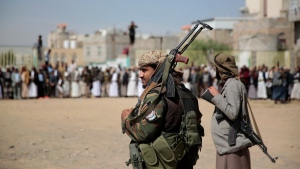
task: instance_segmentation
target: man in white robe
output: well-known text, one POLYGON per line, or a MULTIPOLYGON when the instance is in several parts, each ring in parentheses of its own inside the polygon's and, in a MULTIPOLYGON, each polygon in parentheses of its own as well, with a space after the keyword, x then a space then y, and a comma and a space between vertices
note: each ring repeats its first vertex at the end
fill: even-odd
POLYGON ((79 82, 80 77, 78 69, 76 67, 75 72, 74 70, 71 74, 72 83, 71 81, 71 97, 76 98, 80 97, 81 95, 80 87, 79 82))
POLYGON ((112 76, 110 85, 109 90, 109 97, 119 97, 118 84, 118 77, 119 73, 115 70, 117 69, 112 69, 112 76))
POLYGON ((260 67, 258 71, 258 79, 257 94, 257 98, 260 99, 267 99, 267 90, 265 82, 265 77, 264 79, 262 68, 260 67))
POLYGON ((132 97, 137 96, 137 75, 134 68, 131 68, 129 74, 129 81, 127 91, 127 95, 128 97, 132 97))

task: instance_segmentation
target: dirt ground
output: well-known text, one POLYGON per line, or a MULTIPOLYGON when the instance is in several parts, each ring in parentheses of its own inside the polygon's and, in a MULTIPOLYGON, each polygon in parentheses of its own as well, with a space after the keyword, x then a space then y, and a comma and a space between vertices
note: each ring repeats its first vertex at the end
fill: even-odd
MULTIPOLYGON (((5 100, 0 101, 0 169, 121 169, 132 168, 131 166, 127 167, 125 164, 129 157, 129 153, 128 146, 129 140, 128 136, 121 133, 120 114, 123 109, 134 106, 137 98, 99 98, 83 99, 61 99, 27 100, 9 101, 5 100)), ((288 104, 275 104, 269 100, 261 101, 250 101, 253 111, 265 144, 268 148, 270 155, 280 157, 274 165, 257 146, 250 148, 252 169, 300 169, 300 101, 294 101, 288 104)), ((215 162, 216 152, 212 140, 210 132, 210 125, 211 115, 214 107, 210 104, 200 99, 199 100, 200 111, 203 113, 202 123, 205 129, 205 136, 203 140, 203 147, 195 169, 211 169, 215 168, 215 162)))

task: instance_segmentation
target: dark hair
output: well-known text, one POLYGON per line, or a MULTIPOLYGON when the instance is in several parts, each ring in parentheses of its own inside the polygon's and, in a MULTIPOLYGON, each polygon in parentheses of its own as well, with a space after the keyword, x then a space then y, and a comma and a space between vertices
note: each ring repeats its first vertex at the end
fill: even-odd
POLYGON ((157 65, 158 64, 151 63, 153 64, 148 64, 148 66, 153 67, 151 68, 156 69, 157 65))

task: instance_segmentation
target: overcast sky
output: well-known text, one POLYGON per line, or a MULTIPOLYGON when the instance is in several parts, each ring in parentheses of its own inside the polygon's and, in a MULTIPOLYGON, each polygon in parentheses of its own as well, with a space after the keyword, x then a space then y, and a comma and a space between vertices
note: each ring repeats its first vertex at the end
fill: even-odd
POLYGON ((22 45, 31 46, 36 43, 38 35, 42 35, 45 47, 47 41, 47 36, 51 31, 56 30, 57 24, 62 23, 67 24, 67 30, 71 30, 79 34, 90 34, 99 29, 112 28, 123 29, 125 32, 130 22, 134 21, 138 26, 137 32, 142 33, 146 33, 154 35, 159 35, 174 34, 180 32, 183 25, 187 25, 194 21, 217 17, 240 17, 239 8, 245 5, 245 0, 1 0, 0 5, 0 45, 22 45))

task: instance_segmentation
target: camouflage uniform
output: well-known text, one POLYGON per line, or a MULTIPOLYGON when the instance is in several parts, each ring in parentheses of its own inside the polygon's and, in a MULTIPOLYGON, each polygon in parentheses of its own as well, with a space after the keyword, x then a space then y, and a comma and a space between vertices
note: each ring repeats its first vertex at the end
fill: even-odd
MULTIPOLYGON (((182 103, 177 92, 174 98, 168 98, 164 96, 165 88, 160 94, 161 88, 161 84, 159 84, 150 90, 143 100, 139 100, 137 106, 132 110, 127 109, 123 111, 132 111, 128 116, 123 118, 122 123, 122 130, 131 138, 133 142, 137 143, 139 149, 144 162, 145 162, 142 168, 175 168, 180 169, 178 168, 192 169, 198 158, 198 153, 199 147, 195 146, 191 147, 188 152, 183 152, 184 147, 181 147, 182 150, 178 149, 179 145, 174 148, 170 147, 175 138, 179 138, 178 135, 181 129, 182 118, 184 113, 182 103), (129 119, 138 118, 153 101, 158 96, 159 100, 153 109, 140 120, 133 124, 129 119)), ((139 63, 140 67, 150 64, 161 64, 165 58, 163 53, 159 51, 151 51, 141 56, 139 63)), ((197 98, 194 97, 192 93, 181 84, 176 83, 176 90, 190 94, 193 99, 192 104, 196 106, 195 110, 199 127, 200 125, 201 114, 198 108, 198 103, 197 98)), ((174 81, 180 82, 174 78, 174 81)), ((201 126, 201 128, 203 133, 203 128, 201 126)))
MULTIPOLYGON (((151 142, 160 135, 161 130, 163 125, 165 114, 165 112, 167 108, 165 103, 164 100, 160 100, 156 106, 148 116, 140 122, 133 125, 127 120, 127 117, 123 122, 123 126, 124 124, 126 129, 125 131, 128 136, 134 141, 139 142, 151 142)), ((147 103, 147 102, 152 101, 158 94, 157 89, 159 88, 156 88, 148 94, 144 101, 143 100, 144 104, 141 105, 141 109, 148 104, 147 103)), ((135 110, 137 111, 133 112, 133 116, 137 116, 138 114, 138 109, 135 110)))
MULTIPOLYGON (((166 107, 164 100, 160 100, 156 106, 152 111, 146 118, 139 122, 133 125, 125 118, 122 122, 123 130, 125 126, 125 131, 132 140, 138 142, 151 142, 160 135, 161 130, 164 120, 165 112, 167 108, 166 107)), ((139 67, 141 67, 150 64, 158 64, 160 56, 166 55, 158 51, 152 51, 142 55, 139 59, 139 67)), ((153 101, 153 99, 157 97, 159 89, 160 86, 158 85, 147 94, 147 95, 140 105, 140 107, 131 112, 130 116, 134 117, 140 114, 139 110, 141 110, 146 106, 149 101, 153 101)))

